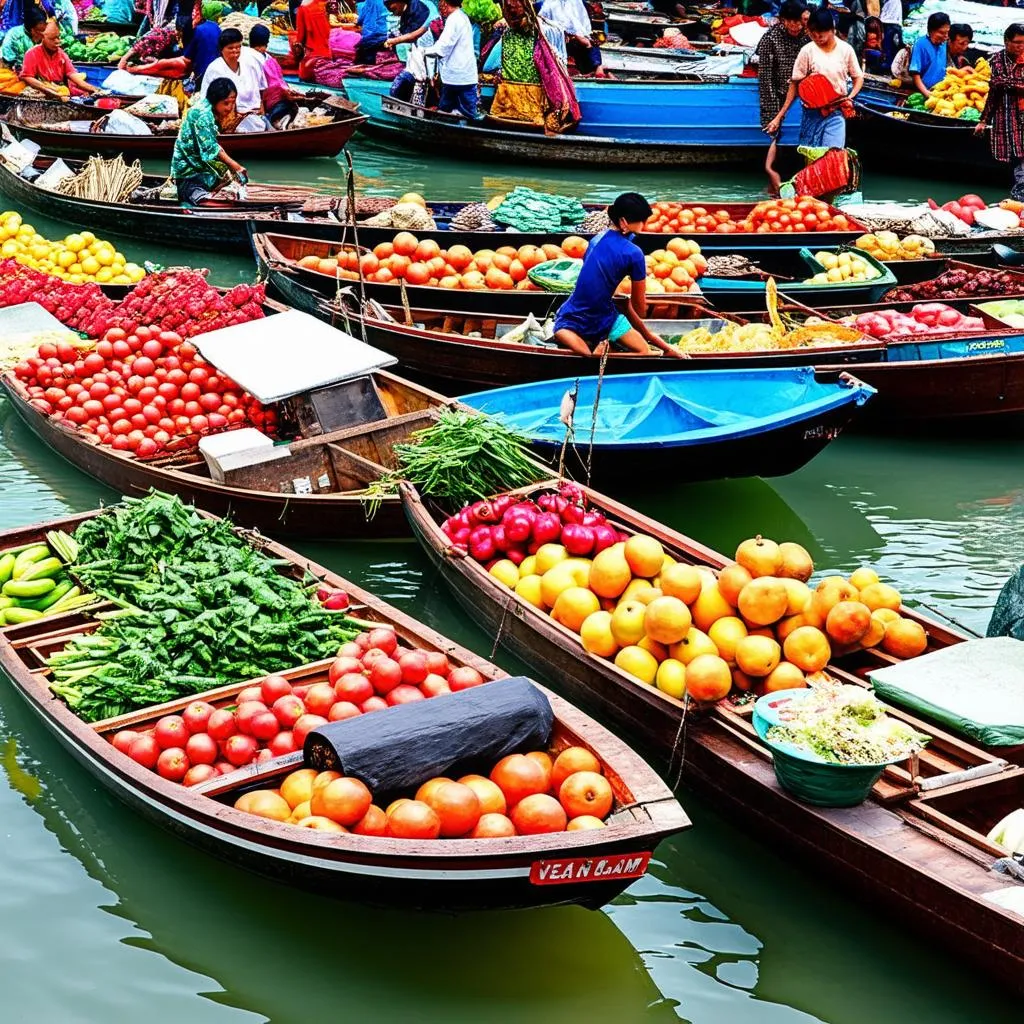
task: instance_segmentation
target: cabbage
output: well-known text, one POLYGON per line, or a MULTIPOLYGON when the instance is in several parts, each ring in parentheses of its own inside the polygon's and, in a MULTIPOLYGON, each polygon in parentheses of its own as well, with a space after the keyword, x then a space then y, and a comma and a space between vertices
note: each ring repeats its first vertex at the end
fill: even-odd
POLYGON ((818 683, 805 697, 779 713, 782 724, 772 727, 767 734, 769 741, 788 744, 814 754, 828 762, 840 764, 879 764, 903 758, 922 750, 930 738, 917 732, 901 721, 888 717, 885 706, 868 690, 860 686, 830 682, 818 683))

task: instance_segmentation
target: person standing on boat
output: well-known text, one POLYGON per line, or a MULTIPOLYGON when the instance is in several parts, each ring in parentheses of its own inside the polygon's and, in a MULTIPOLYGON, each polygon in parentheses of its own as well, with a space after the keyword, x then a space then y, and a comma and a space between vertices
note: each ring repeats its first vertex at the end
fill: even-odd
POLYGON ((902 25, 903 19, 903 7, 902 0, 884 0, 880 13, 883 29, 882 60, 885 68, 890 69, 893 61, 904 46, 902 25))
POLYGON ((304 0, 295 12, 295 22, 296 28, 293 52, 299 63, 299 76, 302 81, 316 82, 315 72, 316 66, 321 61, 331 62, 332 57, 330 42, 330 24, 326 9, 325 0, 304 0))
POLYGON ((972 62, 967 58, 966 53, 973 41, 973 30, 969 24, 951 24, 947 48, 948 67, 959 69, 972 66, 972 62))
POLYGON ((25 25, 15 26, 5 33, 0 48, 0 57, 8 67, 16 71, 20 71, 25 56, 31 48, 40 44, 46 23, 46 17, 34 7, 25 12, 25 25))
POLYGON ((600 48, 593 42, 591 21, 583 0, 543 0, 540 10, 541 15, 564 32, 568 57, 572 58, 578 72, 583 75, 595 74, 599 78, 608 76, 602 65, 602 56, 600 48))
POLYGON ((190 40, 184 50, 183 56, 189 63, 190 72, 198 88, 201 84, 208 68, 219 56, 220 29, 216 22, 202 18, 196 26, 190 40))
POLYGON ((1004 48, 991 59, 991 77, 985 105, 975 131, 979 135, 988 130, 992 155, 999 162, 1012 164, 1013 184, 1010 197, 1018 201, 1024 201, 1024 24, 1012 23, 1004 31, 1004 48))
POLYGON ((800 0, 785 0, 780 9, 777 22, 762 36, 756 47, 761 126, 771 138, 765 165, 772 193, 777 194, 781 184, 781 177, 775 169, 779 129, 769 133, 768 127, 781 109, 787 94, 797 56, 810 39, 804 27, 806 9, 800 0))
POLYGON ((440 8, 445 25, 436 43, 425 50, 425 56, 440 58, 440 77, 442 85, 438 110, 447 113, 457 111, 469 120, 481 120, 478 108, 478 71, 472 26, 468 17, 462 10, 462 0, 441 0, 440 8))
POLYGON ((764 130, 770 134, 778 131, 786 114, 799 95, 803 108, 799 140, 801 146, 820 148, 845 148, 846 130, 844 111, 863 86, 864 75, 853 49, 849 44, 837 39, 833 20, 830 12, 819 8, 810 13, 807 26, 811 41, 802 48, 795 62, 791 81, 781 110, 764 130))
POLYGON ((385 47, 388 32, 387 21, 387 12, 384 5, 384 0, 362 0, 359 10, 359 17, 354 29, 361 34, 360 43, 356 46, 354 56, 356 64, 375 64, 378 51, 385 47))
POLYGON ((70 59, 60 45, 60 31, 56 22, 48 21, 44 27, 40 44, 29 49, 24 58, 20 77, 25 86, 36 89, 48 96, 62 99, 70 95, 80 95, 96 93, 102 91, 87 82, 85 75, 77 71, 70 59))
POLYGON ((186 113, 176 139, 171 162, 171 177, 175 184, 179 200, 184 203, 195 205, 208 198, 229 169, 240 177, 245 175, 246 169, 231 157, 220 145, 218 136, 225 125, 236 123, 237 88, 232 78, 220 77, 210 82, 204 98, 197 99, 186 113))
POLYGON ((647 269, 644 255, 631 237, 642 229, 652 212, 649 202, 638 193, 623 193, 609 208, 610 227, 598 235, 588 246, 573 292, 557 312, 554 325, 556 341, 580 356, 602 356, 609 346, 627 351, 649 353, 652 344, 668 355, 684 359, 686 355, 649 330, 644 322, 647 313, 646 290, 647 269), (614 297, 624 279, 631 282, 624 316, 614 304, 614 297))
POLYGON ((199 96, 204 97, 211 83, 219 78, 228 78, 234 83, 237 93, 236 108, 240 121, 250 114, 265 114, 265 96, 268 85, 261 61, 256 55, 243 49, 241 31, 229 28, 221 31, 219 41, 220 56, 209 65, 202 79, 199 96))
POLYGON ((948 61, 947 42, 950 32, 950 17, 943 12, 936 12, 929 17, 926 26, 926 34, 917 39, 911 51, 909 70, 912 83, 915 89, 927 98, 931 95, 930 89, 945 78, 948 61))
POLYGON ((385 40, 383 44, 384 48, 395 50, 397 56, 404 61, 407 57, 407 52, 410 45, 428 47, 433 41, 429 26, 431 21, 436 15, 423 0, 384 0, 388 11, 399 19, 397 34, 385 40))

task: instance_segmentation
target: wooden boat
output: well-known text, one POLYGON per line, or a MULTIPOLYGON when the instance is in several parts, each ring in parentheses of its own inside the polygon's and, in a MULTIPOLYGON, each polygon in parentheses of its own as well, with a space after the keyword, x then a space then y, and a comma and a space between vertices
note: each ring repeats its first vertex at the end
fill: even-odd
POLYGON ((605 378, 591 376, 516 385, 460 396, 461 403, 499 418, 530 439, 534 450, 553 467, 559 465, 563 450, 570 475, 608 484, 679 470, 690 480, 785 475, 799 469, 837 437, 875 391, 847 373, 820 374, 807 366, 788 369, 760 369, 621 374, 605 378), (576 394, 572 432, 561 418, 566 393, 576 394))
MULTIPOLYGON (((58 616, 0 630, 0 661, 18 692, 59 741, 102 785, 145 817, 204 850, 253 871, 325 895, 344 896, 371 903, 453 910, 512 908, 578 903, 596 908, 613 898, 644 871, 657 841, 688 826, 686 816, 665 785, 635 753, 573 706, 546 691, 555 713, 554 750, 582 742, 599 757, 616 792, 616 807, 604 830, 493 840, 414 841, 321 833, 242 813, 231 804, 247 788, 269 788, 302 763, 302 752, 251 765, 190 788, 165 780, 114 749, 109 740, 119 729, 146 727, 164 714, 178 712, 199 696, 223 707, 235 703, 242 686, 238 684, 87 725, 48 689, 45 656, 63 647, 71 636, 93 628, 87 612, 74 616, 58 616), (572 876, 578 857, 593 861, 593 874, 572 876), (548 885, 551 875, 568 871, 572 880, 548 885)), ((286 571, 298 579, 309 573, 347 591, 361 620, 393 625, 404 645, 430 650, 443 650, 454 663, 470 665, 492 680, 505 673, 315 563, 267 539, 249 536, 250 541, 270 556, 288 563, 286 571)), ((96 512, 0 534, 0 546, 9 547, 40 540, 46 529, 72 529, 96 512)), ((285 675, 310 682, 325 678, 330 660, 297 667, 285 675)))
MULTIPOLYGON (((403 500, 417 539, 468 615, 538 673, 650 753, 654 764, 673 781, 682 780, 764 840, 798 852, 813 869, 830 873, 846 894, 868 901, 906 927, 950 948, 957 956, 1019 993, 1024 992, 1024 915, 993 902, 988 896, 1011 893, 1018 884, 988 871, 1001 852, 984 838, 987 830, 1024 799, 1024 770, 894 708, 889 712, 933 737, 915 765, 887 768, 867 803, 850 809, 825 809, 804 804, 781 788, 774 777, 770 753, 757 739, 750 722, 752 706, 727 699, 707 709, 688 707, 652 686, 643 685, 604 659, 584 652, 578 638, 545 613, 520 600, 476 562, 453 551, 439 524, 445 515, 403 483, 403 500), (963 777, 969 767, 993 773, 983 778, 963 777)), ((589 503, 625 530, 656 536, 675 559, 717 570, 728 563, 723 556, 604 496, 585 488, 589 503)), ((859 681, 865 672, 892 660, 870 650, 832 663, 828 673, 850 683, 859 681)), ((964 638, 936 622, 924 620, 935 650, 964 638)))
MULTIPOLYGON (((448 391, 455 384, 481 389, 568 377, 594 367, 585 365, 578 356, 557 344, 502 340, 505 333, 521 324, 523 318, 507 314, 478 314, 410 307, 408 313, 400 306, 381 306, 371 302, 363 314, 349 310, 347 302, 339 303, 307 292, 301 308, 395 356, 407 375, 448 391)), ((759 367, 788 367, 823 361, 856 369, 858 363, 885 359, 884 345, 866 338, 863 342, 845 342, 832 345, 748 352, 694 353, 688 361, 665 359, 658 351, 645 355, 612 350, 605 363, 605 374, 678 372, 759 367)), ((675 337, 699 326, 713 327, 724 319, 700 304, 650 302, 648 325, 663 338, 675 337)))
MULTIPOLYGON (((337 296, 340 288, 351 288, 381 302, 399 302, 403 293, 411 304, 428 306, 440 302, 442 297, 457 294, 450 290, 427 285, 417 286, 400 281, 386 283, 348 280, 303 267, 299 263, 304 257, 315 256, 324 259, 335 256, 341 250, 351 251, 353 246, 316 239, 269 233, 252 234, 252 246, 261 279, 266 279, 270 287, 289 304, 310 313, 320 305, 320 300, 337 296)), ((469 311, 494 311, 545 316, 552 312, 566 299, 567 295, 538 291, 497 291, 483 289, 458 291, 458 303, 469 311)))
MULTIPOLYGON (((754 163, 763 156, 764 138, 760 125, 756 79, 733 77, 721 83, 685 83, 669 80, 618 81, 581 79, 574 83, 583 118, 576 132, 554 137, 484 125, 471 125, 389 97, 390 83, 349 75, 345 80, 345 92, 370 119, 364 130, 408 144, 441 147, 449 155, 480 159, 482 154, 493 154, 502 162, 514 158, 543 163, 585 162, 606 165, 679 165, 706 166, 754 163)), ((796 145, 799 120, 791 114, 783 127, 781 142, 796 145)), ((486 109, 494 92, 492 85, 481 89, 486 109)))
MULTIPOLYGON (((81 153, 108 156, 121 154, 126 158, 170 159, 177 134, 175 130, 156 130, 151 135, 126 135, 87 130, 74 130, 57 125, 73 122, 94 122, 110 112, 69 103, 64 110, 54 109, 54 104, 44 103, 36 107, 30 102, 17 104, 5 113, 4 120, 17 136, 30 139, 50 153, 81 153)), ((327 157, 335 157, 367 119, 348 101, 332 97, 328 104, 333 108, 334 120, 326 124, 276 131, 238 133, 220 136, 221 145, 239 160, 327 157)))
POLYGON ((444 397, 379 369, 359 382, 369 400, 368 418, 357 426, 301 437, 289 443, 289 457, 231 471, 223 483, 215 481, 203 456, 193 449, 143 461, 128 453, 100 445, 87 435, 41 413, 29 404, 23 385, 10 372, 0 377, 0 389, 17 415, 38 438, 74 466, 123 494, 144 494, 153 488, 170 493, 215 514, 231 514, 240 525, 288 536, 330 539, 402 537, 407 533, 398 497, 385 497, 376 516, 369 518, 361 491, 393 465, 392 446, 407 439, 410 433, 430 424, 436 411, 449 401, 444 397), (309 492, 296 492, 303 481, 309 492))
POLYGON ((859 116, 848 121, 848 141, 863 159, 866 168, 926 175, 945 179, 958 176, 974 181, 1005 185, 1009 179, 1008 169, 993 158, 987 137, 974 135, 974 124, 904 107, 902 99, 890 100, 880 98, 857 99, 855 105, 859 116))

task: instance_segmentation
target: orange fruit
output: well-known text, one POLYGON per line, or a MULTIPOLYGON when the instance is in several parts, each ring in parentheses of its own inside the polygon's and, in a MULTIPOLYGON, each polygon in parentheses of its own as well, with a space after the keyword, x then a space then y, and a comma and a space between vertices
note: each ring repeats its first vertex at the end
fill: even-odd
POLYGON ((636 576, 650 578, 658 574, 661 570, 664 560, 664 550, 660 542, 654 538, 641 534, 636 534, 628 539, 625 543, 623 554, 632 573, 636 576))
POLYGON ((924 628, 916 621, 902 617, 886 625, 884 637, 882 643, 882 649, 893 656, 902 659, 907 659, 915 657, 923 653, 927 648, 927 634, 924 628))
POLYGON ((748 635, 748 630, 744 622, 736 616, 727 616, 717 620, 711 625, 708 635, 717 648, 719 657, 729 664, 735 663, 735 647, 739 640, 748 635))
POLYGON ((525 797, 514 806, 509 816, 518 833, 523 835, 546 834, 565 830, 568 819, 564 809, 558 800, 545 793, 537 793, 525 797))
POLYGON ((614 659, 614 664, 629 675, 648 685, 653 685, 655 680, 658 668, 658 661, 651 653, 636 645, 630 645, 622 648, 616 655, 614 659))
POLYGON ((880 582, 878 575, 874 570, 868 567, 860 567, 851 574, 849 578, 850 584, 860 590, 866 587, 880 582))
POLYGON ((842 601, 858 601, 859 597, 857 590, 841 577, 837 576, 830 576, 821 581, 812 595, 811 608, 824 622, 832 608, 842 601))
POLYGON ((504 813, 490 812, 481 815, 475 827, 466 838, 480 839, 485 838, 502 838, 516 835, 516 830, 511 820, 504 813))
POLYGON ((691 614, 686 604, 677 597, 663 596, 654 599, 646 608, 643 623, 644 632, 648 638, 660 644, 672 644, 680 641, 685 637, 692 625, 691 614))
POLYGON ((692 604, 700 594, 702 587, 702 577, 695 567, 681 563, 674 563, 662 568, 658 583, 660 589, 665 596, 677 598, 688 605, 692 604))
POLYGON ((469 775, 459 778, 458 782, 472 789, 479 800, 482 817, 488 814, 497 814, 504 815, 507 808, 505 796, 497 784, 481 775, 469 775))
POLYGON ((301 803, 310 801, 312 794, 313 784, 318 774, 315 769, 300 769, 289 774, 281 784, 281 795, 294 810, 301 803))
POLYGON ((553 761, 550 755, 543 751, 528 751, 525 756, 539 764, 545 773, 545 791, 551 789, 551 775, 553 768, 553 761))
POLYGON ((387 832, 387 816, 381 808, 371 804, 363 818, 350 828, 353 834, 368 836, 385 836, 387 832))
POLYGON ((832 607, 826 619, 826 631, 830 639, 844 645, 859 642, 868 632, 871 622, 871 612, 867 606, 858 601, 842 601, 832 607))
POLYGON ((387 834, 393 838, 408 839, 437 839, 440 834, 441 823, 438 815, 430 806, 423 802, 415 800, 407 800, 400 803, 388 816, 387 834))
POLYGON ((522 754, 511 754, 500 760, 491 771, 490 778, 501 790, 505 797, 508 808, 512 808, 524 797, 545 792, 548 788, 549 780, 540 764, 522 754))
POLYGON ((607 658, 611 658, 617 653, 619 646, 611 629, 612 613, 600 609, 586 618, 579 630, 583 648, 590 653, 607 658))
POLYGON ((617 598, 622 594, 632 579, 632 571, 624 553, 625 543, 616 543, 598 553, 591 563, 587 585, 598 597, 617 598))
POLYGON ((288 821, 292 810, 287 801, 281 796, 269 790, 259 790, 246 795, 248 799, 240 807, 241 800, 235 803, 235 807, 250 814, 282 822, 288 821))
POLYGON ((563 782, 571 775, 578 772, 590 772, 599 773, 601 769, 600 760, 587 748, 577 746, 567 748, 559 753, 555 759, 551 774, 551 788, 557 792, 563 782))
POLYGON ((883 583, 874 583, 867 586, 860 594, 860 600, 872 611, 887 609, 898 612, 901 606, 901 596, 895 588, 883 583))
POLYGON ((824 669, 831 657, 831 647, 825 634, 815 627, 809 626, 801 626, 794 630, 786 637, 783 647, 785 658, 804 672, 812 673, 824 669))
POLYGON ((599 610, 599 598, 590 589, 583 587, 569 587, 561 592, 555 601, 552 611, 552 618, 574 632, 579 634, 583 624, 588 617, 599 610))
POLYGON ((783 561, 776 574, 780 577, 794 579, 805 583, 813 573, 813 562, 810 555, 805 548, 794 542, 783 542, 778 546, 783 561))
POLYGON ((692 626, 686 636, 676 644, 671 645, 669 652, 670 657, 680 662, 685 666, 696 657, 701 654, 719 654, 717 647, 707 634, 692 626))
POLYGON ((558 791, 558 799, 570 819, 582 815, 591 815, 603 820, 610 812, 615 801, 611 785, 603 775, 595 772, 581 771, 571 775, 563 781, 558 791))
POLYGON ((447 838, 461 836, 471 831, 476 825, 481 815, 480 801, 475 791, 469 786, 456 782, 446 782, 434 788, 424 802, 434 810, 440 820, 440 836, 447 838))
POLYGON ((307 828, 318 831, 337 833, 348 833, 347 829, 339 824, 323 816, 314 816, 310 815, 298 820, 294 824, 298 827, 307 828))
POLYGON ((737 606, 744 619, 756 625, 765 626, 776 622, 785 615, 788 607, 789 595, 786 587, 782 580, 769 576, 763 576, 752 580, 740 593, 737 606))
POLYGON ((372 803, 372 793, 360 780, 346 777, 335 780, 314 792, 310 801, 311 809, 314 815, 327 817, 347 827, 355 824, 364 817, 372 803))
POLYGON ((734 654, 737 667, 747 675, 757 678, 768 676, 779 664, 782 652, 779 644, 773 638, 747 635, 736 643, 734 654))
POLYGON ((759 535, 744 541, 738 546, 734 560, 747 569, 751 576, 755 578, 762 576, 776 576, 782 565, 783 557, 778 544, 759 535))
POLYGON ((869 627, 865 634, 860 640, 861 646, 865 648, 873 648, 878 646, 884 638, 886 626, 886 622, 878 616, 878 612, 872 612, 869 627))
POLYGON ((723 597, 734 607, 738 605, 739 596, 744 587, 751 582, 753 578, 747 569, 738 563, 733 563, 721 570, 718 576, 718 588, 723 597))
POLYGON ((686 668, 686 688, 689 696, 699 702, 715 702, 727 696, 732 686, 732 676, 729 665, 719 656, 704 653, 693 659, 686 668))
POLYGON ((588 815, 583 815, 572 819, 567 824, 566 831, 589 830, 601 828, 605 827, 605 823, 601 819, 588 815))
POLYGON ((724 617, 734 615, 734 606, 730 605, 720 591, 717 582, 705 580, 701 593, 691 607, 691 612, 694 625, 703 632, 708 633, 711 626, 715 621, 724 617))
POLYGON ((798 667, 787 661, 783 661, 766 677, 762 681, 761 688, 766 693, 791 688, 799 688, 808 686, 803 673, 798 667))
POLYGON ((434 790, 443 784, 454 781, 450 778, 446 777, 434 777, 421 784, 417 790, 415 795, 415 799, 423 802, 429 803, 430 797, 434 790))
POLYGON ((636 644, 645 634, 645 623, 647 611, 647 606, 639 601, 628 600, 621 603, 617 606, 611 617, 610 628, 614 640, 620 647, 624 647, 636 644))

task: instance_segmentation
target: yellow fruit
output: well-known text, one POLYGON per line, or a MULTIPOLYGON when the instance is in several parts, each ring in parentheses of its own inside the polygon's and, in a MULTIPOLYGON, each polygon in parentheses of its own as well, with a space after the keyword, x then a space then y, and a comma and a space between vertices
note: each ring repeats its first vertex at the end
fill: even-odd
POLYGON ((532 605, 543 610, 545 606, 543 601, 541 579, 540 575, 528 575, 521 578, 515 587, 515 591, 518 596, 532 605))
POLYGON ((614 659, 614 664, 628 674, 651 686, 656 678, 658 667, 658 661, 650 653, 635 645, 625 647, 617 653, 614 659))
POLYGON ((787 661, 783 661, 763 680, 762 687, 765 693, 791 688, 799 688, 806 687, 807 683, 803 673, 798 667, 787 661))
POLYGON ((778 545, 774 541, 758 536, 744 541, 738 546, 734 560, 747 569, 753 578, 764 576, 775 576, 782 565, 782 554, 778 545))
POLYGON ((599 597, 616 598, 622 594, 632 579, 632 570, 624 555, 625 544, 620 542, 603 550, 596 555, 591 565, 588 585, 599 597))
POLYGON ((880 583, 877 573, 873 569, 866 567, 861 567, 854 571, 849 578, 850 584, 859 590, 861 590, 870 585, 880 583))
POLYGON ((685 666, 679 661, 669 658, 659 665, 656 675, 656 685, 658 689, 676 699, 682 699, 685 692, 686 676, 685 666))
POLYGON ((691 614, 686 604, 676 597, 662 596, 647 604, 643 630, 650 639, 663 644, 672 644, 681 641, 686 635, 692 624, 691 614))
POLYGON ((812 591, 805 582, 791 578, 783 578, 787 594, 787 604, 786 615, 791 616, 801 613, 806 608, 812 597, 812 591))
POLYGON ((744 673, 755 678, 768 676, 779 664, 782 652, 780 646, 775 640, 768 637, 748 635, 739 639, 735 646, 734 654, 736 666, 744 673))
POLYGON ((884 583, 873 583, 865 587, 860 593, 860 600, 872 611, 887 609, 897 612, 901 606, 901 596, 896 589, 884 583))
POLYGON ((695 658, 703 654, 719 655, 718 648, 708 635, 695 627, 691 627, 684 638, 677 643, 670 646, 670 657, 686 665, 695 658))
POLYGON ((567 559, 569 555, 563 545, 557 544, 545 544, 540 547, 534 556, 536 560, 536 570, 538 574, 542 575, 559 563, 567 559))
POLYGON ((859 642, 862 647, 867 648, 873 648, 878 646, 884 638, 886 625, 885 621, 878 617, 878 612, 872 612, 869 626, 867 632, 861 638, 859 642))
POLYGON ((840 576, 830 576, 821 581, 812 595, 811 608, 823 622, 827 617, 830 610, 841 601, 858 601, 858 591, 840 576))
POLYGON ((708 636, 718 649, 718 656, 730 665, 735 662, 735 647, 739 640, 748 635, 747 627, 740 618, 733 616, 726 616, 715 621, 711 626, 708 632, 708 636))
POLYGON ((729 665, 722 658, 707 653, 696 658, 686 666, 686 691, 693 700, 703 703, 709 703, 722 699, 728 695, 733 683, 733 676, 729 665))
POLYGON ((871 610, 860 601, 842 601, 833 606, 826 619, 826 631, 830 639, 842 645, 857 643, 865 636, 871 626, 871 610))
POLYGON ((813 562, 810 555, 805 548, 794 542, 782 542, 779 546, 779 550, 782 557, 782 564, 775 575, 784 578, 790 578, 805 582, 809 579, 813 571, 813 562))
POLYGON ((578 633, 586 619, 591 615, 599 610, 599 600, 593 592, 586 588, 576 586, 562 591, 555 602, 552 611, 552 617, 566 627, 578 633))
POLYGON ((638 600, 647 605, 656 598, 662 596, 662 591, 658 588, 653 586, 648 580, 637 578, 630 582, 618 601, 633 600, 638 600))
POLYGON ((645 634, 644 623, 647 606, 638 601, 627 601, 619 604, 612 615, 611 624, 612 634, 620 647, 636 645, 645 634))
POLYGON ((586 588, 590 566, 588 560, 573 558, 560 562, 541 576, 542 596, 547 607, 553 608, 558 597, 563 591, 571 587, 586 588))
POLYGON ((77 253, 86 247, 89 243, 85 240, 81 234, 73 233, 67 236, 64 240, 64 246, 72 253, 77 253))
POLYGON ((659 580, 659 587, 664 595, 677 598, 688 605, 692 604, 700 594, 702 587, 702 576, 695 567, 681 563, 675 563, 662 569, 659 580))
MULTIPOLYGON (((508 587, 514 589, 520 580, 519 568, 510 560, 506 559, 502 559, 494 563, 488 573, 508 587)), ((103 280, 101 279, 98 274, 98 280, 103 280)))
POLYGON ((609 658, 613 657, 619 649, 619 645, 615 640, 611 630, 611 624, 612 614, 606 611, 601 610, 594 612, 585 619, 580 629, 580 634, 583 648, 588 652, 602 657, 609 658))
POLYGON ((903 659, 913 658, 923 653, 927 648, 927 635, 924 629, 918 622, 901 617, 894 621, 887 624, 882 644, 882 649, 892 656, 903 659))
POLYGON ((787 589, 782 580, 771 576, 764 576, 753 579, 739 594, 738 608, 742 616, 748 621, 759 626, 766 626, 778 621, 786 614, 789 598, 787 589))
POLYGON ((57 255, 57 262, 59 266, 66 269, 76 262, 76 257, 74 252, 69 250, 64 250, 57 255))
POLYGON ((738 563, 732 563, 721 570, 718 576, 718 588, 723 597, 733 606, 737 606, 740 593, 753 579, 749 571, 738 563))
POLYGON ((113 280, 114 275, 112 271, 109 267, 101 267, 95 276, 97 283, 108 283, 113 280))
POLYGON ((142 279, 145 275, 145 270, 134 263, 127 263, 125 266, 125 273, 130 279, 131 283, 136 283, 142 279))
POLYGON ((654 538, 640 534, 631 537, 625 542, 624 551, 624 557, 634 575, 642 577, 653 577, 661 571, 664 559, 664 551, 660 542, 654 538))
POLYGON ((114 263, 114 252, 108 248, 100 247, 96 253, 95 258, 100 265, 104 267, 108 267, 114 263))
POLYGON ((691 607, 691 612, 694 624, 702 631, 707 632, 715 621, 724 617, 733 615, 734 609, 726 600, 720 591, 717 583, 713 579, 710 583, 706 578, 700 594, 691 607))
POLYGON ((665 660, 669 657, 669 650, 667 645, 658 642, 645 635, 638 642, 636 646, 640 647, 653 655, 659 663, 665 660))
POLYGON ((536 555, 530 555, 523 559, 518 568, 520 578, 536 574, 538 574, 536 568, 536 555))
POLYGON ((783 646, 785 658, 804 672, 818 672, 826 666, 831 657, 831 647, 825 634, 819 629, 809 626, 803 626, 796 629, 787 636, 783 646))

